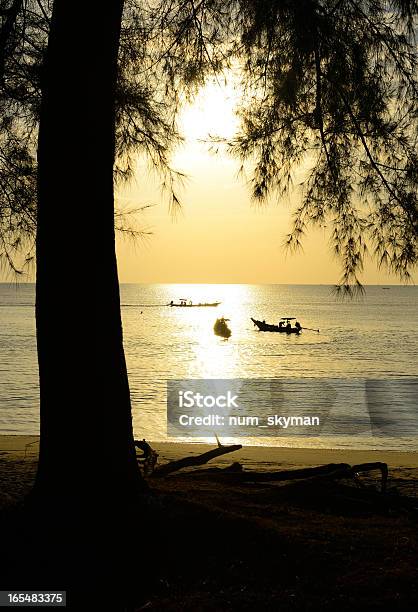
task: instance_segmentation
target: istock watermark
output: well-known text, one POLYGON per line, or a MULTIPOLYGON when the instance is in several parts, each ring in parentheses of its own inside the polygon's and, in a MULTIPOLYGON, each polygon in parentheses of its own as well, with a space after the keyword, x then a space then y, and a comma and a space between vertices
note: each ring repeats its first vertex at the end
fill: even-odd
POLYGON ((204 407, 209 408, 217 407, 222 408, 240 408, 237 403, 238 395, 234 395, 228 390, 226 395, 204 395, 200 393, 194 393, 190 390, 186 391, 179 391, 178 395, 179 407, 190 408, 196 406, 200 408, 204 407))
POLYGON ((272 379, 211 379, 167 380, 167 434, 173 437, 211 437, 215 434, 231 437, 250 436, 345 436, 358 435, 398 437, 418 435, 418 378, 407 377, 400 379, 373 380, 369 379, 300 378, 272 379))

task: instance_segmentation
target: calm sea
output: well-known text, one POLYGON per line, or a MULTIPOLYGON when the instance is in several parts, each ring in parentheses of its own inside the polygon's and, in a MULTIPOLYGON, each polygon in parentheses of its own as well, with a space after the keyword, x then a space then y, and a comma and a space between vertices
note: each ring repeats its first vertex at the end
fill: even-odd
MULTIPOLYGON (((166 440, 166 379, 201 378, 227 379, 234 378, 322 378, 343 379, 349 386, 360 379, 407 380, 416 381, 418 348, 418 287, 391 286, 388 290, 378 286, 368 286, 364 298, 342 302, 336 299, 329 286, 285 285, 145 285, 129 284, 121 286, 121 295, 125 345, 132 399, 135 435, 156 441, 166 440), (320 333, 305 330, 300 336, 257 332, 249 317, 274 322, 283 316, 296 316, 305 327, 320 328, 320 333), (163 304, 185 297, 194 301, 221 301, 219 308, 171 309, 163 304), (229 317, 232 336, 227 342, 214 335, 213 326, 217 316, 229 317)), ((37 434, 39 409, 34 314, 34 284, 0 284, 0 433, 37 434)), ((398 435, 395 427, 392 436, 373 437, 370 430, 357 435, 331 435, 314 438, 285 437, 246 439, 245 443, 293 446, 417 449, 418 435, 398 435)), ((345 406, 347 422, 356 417, 351 406, 345 406)), ((399 406, 395 404, 390 417, 395 424, 399 406)))

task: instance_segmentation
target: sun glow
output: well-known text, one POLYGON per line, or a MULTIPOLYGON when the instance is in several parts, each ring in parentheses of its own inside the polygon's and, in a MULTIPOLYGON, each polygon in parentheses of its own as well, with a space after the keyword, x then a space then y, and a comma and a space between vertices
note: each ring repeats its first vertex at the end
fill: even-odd
MULTIPOLYGON (((210 145, 211 137, 225 138, 229 142, 239 132, 240 119, 236 112, 243 100, 237 72, 229 71, 226 81, 208 80, 190 104, 185 104, 179 116, 179 128, 185 139, 173 152, 169 166, 185 175, 185 180, 175 184, 175 192, 181 202, 181 213, 175 218, 167 212, 167 192, 162 196, 160 178, 150 174, 145 164, 139 165, 135 180, 117 194, 128 203, 154 204, 142 214, 138 224, 154 233, 142 248, 134 250, 129 242, 118 239, 118 252, 122 282, 147 282, 302 283, 334 283, 340 276, 339 262, 330 258, 327 232, 323 227, 310 231, 303 244, 304 250, 290 257, 282 247, 291 226, 291 211, 299 201, 304 168, 295 171, 294 182, 295 188, 288 197, 279 199, 274 195, 269 201, 270 206, 252 206, 251 191, 252 161, 247 161, 243 173, 241 159, 228 154, 226 147, 210 145)), ((394 278, 369 268, 363 277, 364 282, 392 282, 394 278)), ((176 297, 187 297, 189 292, 182 290, 176 297)), ((213 363, 217 360, 214 348, 213 363)), ((226 311, 219 316, 229 316, 226 311)), ((213 333, 213 323, 208 333, 213 333)))
POLYGON ((211 137, 231 139, 237 131, 239 126, 239 119, 236 113, 239 97, 239 88, 231 81, 225 83, 211 80, 201 89, 192 103, 184 107, 179 120, 179 124, 186 141, 186 146, 201 141, 209 141, 211 137))

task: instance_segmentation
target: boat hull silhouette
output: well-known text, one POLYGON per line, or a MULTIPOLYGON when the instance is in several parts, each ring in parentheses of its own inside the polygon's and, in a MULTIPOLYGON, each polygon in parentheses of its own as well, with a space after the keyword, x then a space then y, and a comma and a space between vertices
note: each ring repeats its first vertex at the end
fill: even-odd
POLYGON ((216 307, 222 302, 215 302, 213 303, 203 303, 191 304, 185 303, 187 304, 177 303, 169 303, 168 306, 173 307, 187 308, 200 307, 216 307))
POLYGON ((288 328, 285 326, 280 327, 277 325, 269 324, 264 321, 260 321, 253 318, 251 318, 254 324, 259 330, 259 331, 270 332, 284 333, 291 334, 299 334, 302 328, 292 327, 288 328))

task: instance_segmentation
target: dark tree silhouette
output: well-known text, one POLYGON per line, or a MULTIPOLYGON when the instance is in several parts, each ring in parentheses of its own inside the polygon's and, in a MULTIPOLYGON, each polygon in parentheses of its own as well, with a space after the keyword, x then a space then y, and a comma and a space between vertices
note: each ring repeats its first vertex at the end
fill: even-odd
MULTIPOLYGON (((0 265, 13 276, 18 277, 25 273, 34 261, 34 247, 36 230, 37 170, 36 155, 40 109, 42 96, 41 77, 51 23, 51 8, 54 3, 47 0, 0 0, 0 233, 0 265)), ((129 178, 132 173, 130 152, 145 152, 153 167, 158 169, 175 202, 177 201, 174 190, 178 175, 169 169, 169 148, 179 140, 173 120, 173 110, 167 100, 161 98, 162 83, 157 84, 140 70, 146 52, 149 29, 138 14, 135 1, 125 0, 123 24, 120 38, 118 79, 115 91, 116 105, 116 141, 117 161, 114 168, 116 181, 129 178)), ((116 230, 136 239, 145 233, 134 219, 135 215, 143 208, 141 204, 128 208, 116 207, 115 222, 116 230)))
POLYGON ((202 83, 208 73, 220 73, 226 67, 233 69, 243 91, 240 108, 241 130, 235 139, 227 144, 231 153, 242 160, 244 173, 249 174, 253 197, 259 203, 274 197, 279 200, 291 193, 297 200, 293 230, 285 241, 290 249, 298 248, 309 226, 317 224, 329 228, 333 250, 343 266, 340 287, 349 293, 361 286, 359 278, 367 254, 402 279, 408 280, 417 260, 417 187, 418 167, 417 144, 417 59, 415 34, 418 5, 415 0, 238 0, 226 3, 219 0, 181 1, 162 0, 155 16, 155 35, 151 40, 150 49, 163 49, 159 62, 172 91, 181 82, 202 83))
POLYGON ((114 0, 110 3, 55 0, 50 28, 48 47, 42 73, 42 94, 38 148, 38 170, 36 319, 40 382, 41 433, 39 466, 36 486, 38 491, 66 499, 100 502, 104 497, 122 502, 138 493, 141 483, 134 450, 129 389, 123 347, 114 229, 113 169, 115 153, 115 98, 119 37, 123 2, 114 0))
MULTIPOLYGON (((293 230, 286 241, 289 248, 298 248, 310 224, 320 224, 329 228, 333 249, 342 264, 341 286, 349 289, 358 284, 366 254, 406 281, 417 260, 416 242, 417 232, 417 161, 416 0, 244 0, 225 2, 218 0, 125 0, 119 55, 119 70, 116 94, 116 178, 130 177, 132 152, 144 151, 154 166, 164 170, 164 181, 171 191, 173 206, 179 204, 174 185, 176 175, 169 168, 169 148, 179 139, 174 119, 181 101, 191 96, 210 75, 221 75, 225 68, 232 67, 242 84, 241 131, 228 148, 249 169, 254 199, 263 202, 272 197, 282 198, 299 181, 292 194, 297 200, 293 230)), ((0 64, 4 75, 0 103, 2 112, 0 173, 11 178, 0 198, 1 258, 18 273, 15 253, 26 246, 31 261, 30 239, 34 229, 33 212, 35 198, 32 179, 37 167, 33 157, 40 96, 39 78, 50 21, 50 3, 45 0, 1 0, 0 64)))
POLYGON ((123 353, 114 240, 113 179, 130 175, 132 153, 145 151, 154 166, 162 169, 175 206, 178 202, 169 163, 170 146, 178 139, 175 117, 182 100, 191 96, 210 75, 220 76, 228 67, 240 75, 243 93, 241 133, 229 145, 233 154, 250 163, 254 198, 263 201, 275 192, 279 198, 289 191, 296 166, 302 167, 305 178, 289 244, 297 246, 310 223, 326 224, 331 230, 334 249, 343 264, 342 286, 348 290, 357 283, 367 250, 401 277, 407 277, 417 260, 416 48, 414 36, 417 2, 413 0, 237 0, 226 3, 221 0, 118 0, 107 7, 97 1, 88 3, 55 1, 53 17, 46 0, 0 0, 1 119, 0 128, 0 256, 17 269, 13 254, 29 244, 37 225, 37 320, 41 389, 41 459, 38 483, 56 490, 62 485, 87 492, 90 485, 126 493, 138 483, 133 450, 128 384, 123 353), (72 445, 79 446, 75 463, 69 462, 72 445), (38 198, 34 191, 38 172, 38 198))
POLYGON ((252 180, 254 198, 263 201, 273 192, 281 197, 289 191, 297 169, 301 169, 300 203, 295 212, 293 230, 286 241, 290 248, 298 248, 302 237, 311 224, 329 227, 332 247, 342 264, 341 288, 349 292, 360 285, 358 273, 362 271, 365 256, 369 251, 379 263, 406 281, 417 262, 417 239, 418 225, 417 192, 418 165, 417 146, 417 62, 415 34, 417 2, 404 0, 312 0, 268 2, 243 0, 238 13, 241 37, 238 55, 244 58, 244 83, 248 102, 243 108, 243 130, 231 147, 242 160, 253 159, 255 164, 252 180))

